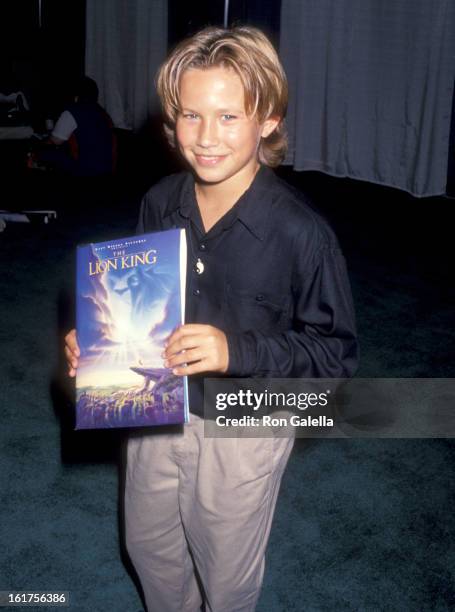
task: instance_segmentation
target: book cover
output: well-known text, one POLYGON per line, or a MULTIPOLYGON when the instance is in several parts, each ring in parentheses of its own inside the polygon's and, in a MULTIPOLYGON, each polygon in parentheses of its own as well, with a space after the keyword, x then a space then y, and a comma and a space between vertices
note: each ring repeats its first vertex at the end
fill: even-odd
POLYGON ((77 288, 76 305, 77 335, 80 352, 76 381, 76 429, 134 427, 183 423, 188 421, 187 379, 173 375, 171 370, 163 367, 162 351, 166 340, 174 329, 184 321, 186 265, 186 239, 184 230, 175 229, 167 231, 152 233, 77 247, 77 288))

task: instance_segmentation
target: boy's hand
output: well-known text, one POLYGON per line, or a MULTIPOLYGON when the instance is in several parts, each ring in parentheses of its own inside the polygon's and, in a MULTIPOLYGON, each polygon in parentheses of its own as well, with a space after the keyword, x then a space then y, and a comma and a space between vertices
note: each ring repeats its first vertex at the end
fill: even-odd
POLYGON ((185 324, 174 331, 169 338, 162 356, 165 360, 165 367, 173 368, 174 375, 188 375, 205 372, 218 372, 225 373, 228 368, 229 359, 227 339, 224 333, 214 326, 198 324, 185 324))
POLYGON ((78 359, 80 355, 80 350, 77 342, 76 331, 77 330, 73 329, 65 336, 65 346, 64 350, 67 361, 68 367, 68 373, 70 377, 75 377, 78 365, 78 359))

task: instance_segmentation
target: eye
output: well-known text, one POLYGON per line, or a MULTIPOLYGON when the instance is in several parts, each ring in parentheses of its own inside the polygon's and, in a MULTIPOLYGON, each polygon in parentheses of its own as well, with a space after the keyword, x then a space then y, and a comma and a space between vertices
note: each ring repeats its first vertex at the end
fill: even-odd
POLYGON ((226 121, 231 121, 237 118, 235 115, 229 114, 223 114, 222 117, 223 120, 226 121))
POLYGON ((182 114, 184 118, 190 120, 194 120, 198 118, 198 116, 196 113, 192 113, 188 112, 189 113, 184 113, 182 114))

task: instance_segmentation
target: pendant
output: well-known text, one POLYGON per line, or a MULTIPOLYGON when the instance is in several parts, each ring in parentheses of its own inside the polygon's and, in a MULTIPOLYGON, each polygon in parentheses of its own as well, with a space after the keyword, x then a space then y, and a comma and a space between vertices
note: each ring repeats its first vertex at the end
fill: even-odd
POLYGON ((200 258, 198 258, 195 266, 197 274, 201 275, 204 271, 204 265, 200 258))

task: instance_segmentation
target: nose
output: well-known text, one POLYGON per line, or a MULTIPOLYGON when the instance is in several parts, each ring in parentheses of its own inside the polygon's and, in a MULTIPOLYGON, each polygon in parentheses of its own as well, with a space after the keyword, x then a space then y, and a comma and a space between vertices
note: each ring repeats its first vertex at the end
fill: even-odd
POLYGON ((208 148, 210 147, 217 146, 218 142, 218 132, 216 122, 214 119, 203 119, 200 124, 200 128, 198 134, 198 145, 204 148, 208 148))

